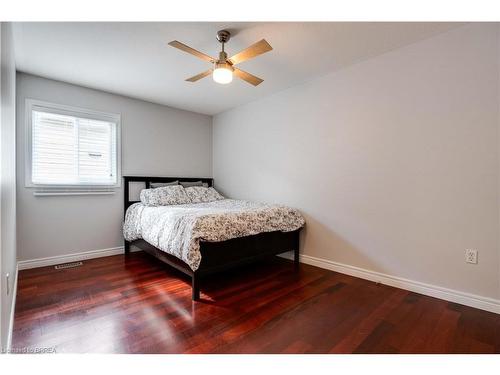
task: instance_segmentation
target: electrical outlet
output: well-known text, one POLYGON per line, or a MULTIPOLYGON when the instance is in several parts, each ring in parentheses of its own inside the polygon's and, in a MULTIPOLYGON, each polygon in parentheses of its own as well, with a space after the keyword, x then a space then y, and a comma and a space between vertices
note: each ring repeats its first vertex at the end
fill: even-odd
POLYGON ((478 263, 478 251, 474 249, 466 249, 465 252, 465 260, 467 263, 476 264, 478 263))

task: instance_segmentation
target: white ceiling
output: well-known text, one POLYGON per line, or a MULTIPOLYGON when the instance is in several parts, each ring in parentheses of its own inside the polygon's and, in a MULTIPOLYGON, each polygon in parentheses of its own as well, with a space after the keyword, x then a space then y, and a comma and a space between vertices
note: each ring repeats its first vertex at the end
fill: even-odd
POLYGON ((418 41, 461 25, 456 23, 216 23, 14 23, 14 32, 17 70, 24 72, 196 112, 212 115, 331 72, 363 60, 418 41), (217 56, 220 46, 215 37, 216 31, 224 28, 230 30, 234 35, 225 48, 230 56, 264 37, 274 47, 273 51, 243 63, 239 67, 265 80, 260 86, 255 87, 236 79, 229 85, 217 85, 209 76, 196 83, 185 82, 184 79, 210 68, 208 63, 168 46, 169 41, 178 40, 212 56, 217 56))

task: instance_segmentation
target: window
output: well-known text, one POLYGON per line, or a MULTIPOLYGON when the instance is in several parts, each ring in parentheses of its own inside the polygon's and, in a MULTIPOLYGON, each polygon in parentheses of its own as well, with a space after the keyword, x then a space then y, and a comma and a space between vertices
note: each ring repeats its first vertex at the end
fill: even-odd
POLYGON ((28 143, 27 150, 26 185, 33 187, 115 187, 119 186, 120 160, 120 116, 36 101, 28 99, 26 105, 28 143))

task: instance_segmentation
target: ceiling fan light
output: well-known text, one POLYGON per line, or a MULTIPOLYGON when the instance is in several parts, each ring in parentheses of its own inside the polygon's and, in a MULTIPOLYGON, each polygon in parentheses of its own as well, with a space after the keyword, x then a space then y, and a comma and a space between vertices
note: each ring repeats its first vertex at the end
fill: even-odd
POLYGON ((232 70, 226 67, 218 67, 213 70, 213 79, 216 83, 223 84, 227 84, 231 82, 233 78, 233 74, 232 70))

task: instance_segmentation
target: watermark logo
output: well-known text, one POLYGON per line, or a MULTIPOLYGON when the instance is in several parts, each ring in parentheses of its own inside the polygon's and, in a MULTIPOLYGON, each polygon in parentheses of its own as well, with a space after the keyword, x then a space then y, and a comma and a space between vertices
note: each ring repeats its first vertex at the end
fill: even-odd
POLYGON ((9 349, 3 348, 1 348, 1 353, 4 354, 47 354, 56 353, 56 348, 54 347, 13 347, 9 349))

